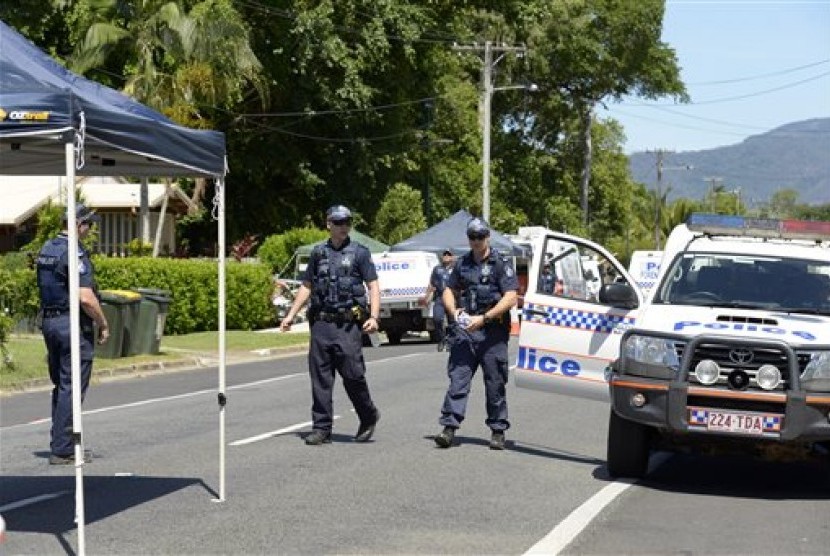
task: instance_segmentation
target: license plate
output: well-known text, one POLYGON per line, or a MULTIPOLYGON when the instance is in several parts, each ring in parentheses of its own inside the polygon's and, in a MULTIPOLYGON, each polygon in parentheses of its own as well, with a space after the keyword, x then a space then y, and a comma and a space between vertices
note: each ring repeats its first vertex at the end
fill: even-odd
POLYGON ((779 433, 783 422, 783 415, 748 412, 739 412, 716 410, 708 408, 701 408, 689 407, 689 424, 695 427, 704 428, 709 431, 760 436, 766 433, 779 433))

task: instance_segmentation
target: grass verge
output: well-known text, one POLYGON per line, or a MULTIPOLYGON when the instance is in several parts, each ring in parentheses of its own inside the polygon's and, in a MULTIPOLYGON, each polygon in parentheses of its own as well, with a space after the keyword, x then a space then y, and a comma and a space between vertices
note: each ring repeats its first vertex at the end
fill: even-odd
MULTIPOLYGON (((140 355, 110 359, 95 357, 94 372, 148 365, 153 363, 162 362, 166 363, 198 357, 218 355, 218 332, 201 332, 186 335, 163 337, 160 348, 160 355, 140 355)), ((0 365, 0 391, 15 390, 26 384, 36 380, 48 380, 45 345, 41 335, 11 335, 7 346, 12 361, 0 365)), ((226 332, 226 352, 229 357, 248 355, 254 350, 273 349, 306 346, 309 340, 309 334, 301 332, 288 334, 270 333, 232 330, 226 332)))

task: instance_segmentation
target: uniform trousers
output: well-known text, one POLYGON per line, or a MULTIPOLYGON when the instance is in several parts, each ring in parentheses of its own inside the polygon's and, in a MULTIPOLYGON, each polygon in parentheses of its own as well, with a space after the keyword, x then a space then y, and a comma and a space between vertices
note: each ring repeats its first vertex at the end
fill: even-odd
POLYGON ((436 334, 436 338, 438 342, 442 342, 446 336, 446 328, 445 323, 446 311, 442 300, 440 296, 436 294, 436 298, 433 303, 432 313, 436 334))
MULTIPOLYGON (((52 415, 51 442, 50 446, 52 454, 63 456, 72 455, 74 450, 71 433, 73 428, 70 323, 69 312, 61 315, 43 319, 42 332, 47 348, 47 359, 50 378, 53 384, 51 403, 52 415)), ((82 318, 80 345, 80 369, 81 399, 83 399, 90 382, 94 352, 94 330, 91 323, 84 323, 82 318)))
POLYGON ((450 383, 443 404, 439 423, 446 427, 458 428, 465 417, 467 401, 470 392, 472 379, 480 365, 484 379, 487 417, 485 423, 492 431, 506 431, 509 427, 506 388, 508 377, 507 345, 510 331, 502 325, 490 322, 482 329, 470 333, 454 323, 450 327, 448 338, 450 349, 448 364, 448 375, 450 383))
POLYGON ((333 387, 335 379, 335 371, 340 374, 346 392, 361 423, 374 423, 377 418, 377 410, 371 398, 365 375, 365 364, 362 352, 362 330, 356 322, 328 322, 317 320, 311 325, 311 337, 309 355, 309 368, 312 390, 312 411, 313 429, 323 432, 331 432, 333 420, 333 387))

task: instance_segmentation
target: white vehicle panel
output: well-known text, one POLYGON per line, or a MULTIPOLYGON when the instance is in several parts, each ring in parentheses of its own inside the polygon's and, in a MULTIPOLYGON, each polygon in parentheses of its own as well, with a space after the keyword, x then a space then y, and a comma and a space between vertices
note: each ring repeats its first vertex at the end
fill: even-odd
POLYGON ((642 294, 634 287, 638 297, 637 309, 615 308, 599 303, 591 292, 585 288, 585 276, 592 276, 597 268, 601 268, 603 285, 621 280, 633 285, 634 281, 621 264, 602 247, 592 242, 564 234, 550 233, 537 239, 523 311, 515 378, 517 386, 608 402, 609 396, 606 370, 610 363, 618 357, 621 335, 634 325, 642 302, 642 294), (541 273, 546 262, 556 269, 556 276, 562 279, 562 287, 553 292, 543 291, 541 273), (583 265, 586 256, 596 264, 583 265))

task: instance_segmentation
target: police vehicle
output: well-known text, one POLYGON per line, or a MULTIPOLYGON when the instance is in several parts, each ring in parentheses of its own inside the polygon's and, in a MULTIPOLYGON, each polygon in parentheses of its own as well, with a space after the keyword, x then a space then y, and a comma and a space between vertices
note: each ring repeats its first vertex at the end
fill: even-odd
POLYGON ((426 293, 433 268, 441 263, 434 253, 422 251, 401 251, 399 252, 387 252, 371 255, 377 271, 380 290, 379 330, 385 333, 390 344, 398 345, 406 332, 428 332, 432 341, 437 341, 431 306, 421 306, 420 302, 426 293))
POLYGON ((650 453, 657 449, 755 453, 766 456, 803 458, 826 455, 830 450, 830 222, 783 221, 697 214, 670 233, 653 293, 647 298, 634 279, 608 251, 591 241, 552 232, 539 239, 526 295, 515 378, 518 386, 611 402, 607 446, 607 466, 613 476, 643 477, 647 470, 650 453), (545 253, 563 253, 569 251, 600 261, 601 284, 597 302, 583 296, 578 288, 567 288, 557 296, 536 289, 545 253))

